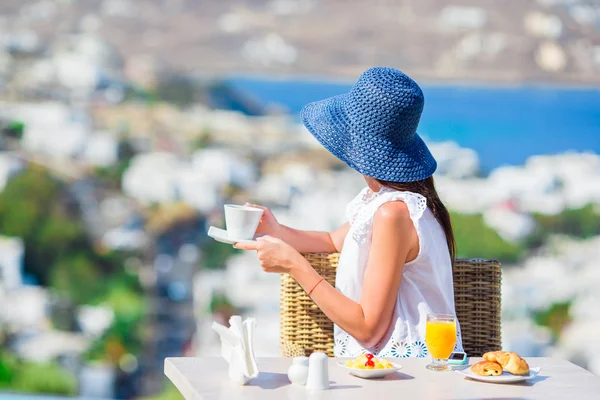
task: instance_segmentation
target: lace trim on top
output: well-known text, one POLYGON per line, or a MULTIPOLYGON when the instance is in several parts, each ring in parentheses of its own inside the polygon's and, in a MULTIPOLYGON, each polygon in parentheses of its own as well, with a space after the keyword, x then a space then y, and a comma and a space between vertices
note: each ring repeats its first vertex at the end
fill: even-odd
POLYGON ((369 239, 372 226, 373 218, 378 208, 386 202, 402 200, 407 205, 411 218, 417 227, 417 221, 420 219, 427 207, 427 202, 425 197, 416 193, 404 191, 397 191, 391 188, 383 187, 377 192, 371 192, 368 187, 360 192, 348 205, 346 211, 347 218, 351 225, 352 231, 352 236, 357 243, 364 244, 369 239))
MULTIPOLYGON (((429 353, 426 344, 423 340, 418 340, 411 342, 404 340, 399 340, 393 336, 391 340, 386 344, 385 348, 381 349, 382 343, 379 343, 371 349, 367 350, 359 346, 352 346, 350 342, 352 338, 347 334, 342 338, 337 338, 335 342, 335 352, 337 357, 355 357, 361 354, 371 353, 379 357, 392 358, 409 358, 414 357, 419 358, 428 357, 429 353)), ((462 341, 461 327, 457 324, 457 331, 456 342, 453 352, 464 352, 462 341)))

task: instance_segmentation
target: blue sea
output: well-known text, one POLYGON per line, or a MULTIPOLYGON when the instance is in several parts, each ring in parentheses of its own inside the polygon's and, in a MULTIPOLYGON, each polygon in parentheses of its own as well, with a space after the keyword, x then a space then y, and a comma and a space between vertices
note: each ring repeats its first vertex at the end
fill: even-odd
MULTIPOLYGON (((474 149, 479 155, 483 171, 488 171, 498 166, 508 164, 522 164, 531 155, 560 153, 568 151, 587 151, 600 153, 600 88, 572 88, 552 86, 516 86, 496 87, 465 85, 435 85, 421 84, 425 97, 425 107, 420 125, 420 134, 432 141, 453 140, 461 146, 474 149)), ((276 80, 252 77, 233 77, 227 81, 233 87, 248 94, 261 102, 281 105, 296 115, 306 103, 346 92, 352 83, 300 80, 276 80)))

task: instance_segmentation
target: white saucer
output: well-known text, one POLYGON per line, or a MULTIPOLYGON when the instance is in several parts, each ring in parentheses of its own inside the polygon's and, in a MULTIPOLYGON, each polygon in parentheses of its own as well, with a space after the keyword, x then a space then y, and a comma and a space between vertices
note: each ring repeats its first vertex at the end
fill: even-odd
POLYGON ((467 378, 479 381, 491 383, 515 383, 522 382, 529 379, 535 378, 540 372, 540 368, 531 368, 529 375, 514 375, 507 372, 503 371, 502 375, 496 376, 480 376, 472 372, 470 367, 463 370, 457 370, 457 372, 467 377, 467 378))
POLYGON ((234 239, 229 237, 227 231, 223 229, 211 226, 208 231, 208 235, 217 241, 228 244, 243 243, 252 242, 255 240, 247 239, 234 239))

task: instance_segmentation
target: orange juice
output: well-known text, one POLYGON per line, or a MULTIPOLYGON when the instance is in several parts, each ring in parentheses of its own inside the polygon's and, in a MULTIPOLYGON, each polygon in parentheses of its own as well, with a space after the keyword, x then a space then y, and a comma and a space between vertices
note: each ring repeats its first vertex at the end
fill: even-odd
POLYGON ((426 326, 426 334, 425 341, 430 354, 433 358, 442 359, 446 359, 451 355, 456 343, 456 323, 453 321, 427 321, 426 326))

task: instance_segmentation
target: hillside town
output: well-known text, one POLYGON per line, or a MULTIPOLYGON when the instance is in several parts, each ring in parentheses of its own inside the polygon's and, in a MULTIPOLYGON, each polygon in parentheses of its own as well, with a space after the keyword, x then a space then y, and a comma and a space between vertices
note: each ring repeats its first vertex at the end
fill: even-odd
MULTIPOLYGON (((162 371, 165 356, 218 354, 218 336, 209 328, 212 321, 226 322, 235 313, 257 318, 256 352, 262 356, 279 355, 279 276, 263 273, 252 253, 242 253, 205 236, 209 225, 224 226, 222 204, 252 202, 270 207, 280 222, 300 229, 331 230, 346 222, 345 205, 365 186, 363 179, 320 147, 295 116, 241 93, 220 78, 227 73, 325 74, 345 78, 378 60, 393 65, 402 62, 415 76, 433 80, 469 79, 502 82, 537 80, 575 84, 600 82, 600 6, 586 1, 506 1, 512 20, 488 3, 476 6, 455 2, 373 2, 359 28, 353 27, 341 2, 279 0, 226 2, 100 0, 84 2, 66 0, 10 1, 0 3, 0 333, 0 366, 11 373, 0 376, 0 390, 102 398, 141 398, 168 391, 162 371), (394 53, 394 41, 409 31, 416 42, 394 53), (307 34, 308 23, 330 27, 320 35, 307 34), (205 39, 217 31, 215 41, 205 39)), ((503 345, 528 356, 552 355, 568 359, 600 376, 600 339, 589 333, 600 331, 600 275, 597 265, 600 248, 600 155, 591 151, 531 156, 523 165, 506 165, 482 172, 477 153, 452 141, 428 143, 439 164, 435 178, 441 197, 451 210, 460 257, 499 259, 503 265, 503 345)))
MULTIPOLYGON (((293 120, 280 116, 253 117, 201 107, 185 112, 164 104, 156 109, 140 105, 131 106, 132 113, 143 112, 164 124, 164 129, 182 132, 171 140, 142 131, 119 132, 119 123, 111 127, 109 107, 87 114, 88 124, 75 119, 78 112, 58 102, 6 103, 2 117, 4 121, 19 120, 23 125, 22 138, 2 153, 2 186, 5 190, 25 170, 43 165, 73 190, 88 234, 102 249, 137 254, 130 268, 148 291, 155 316, 146 321, 165 337, 155 339, 155 360, 146 361, 146 373, 160 374, 160 358, 187 349, 188 354, 216 354, 218 338, 209 328, 211 322, 238 309, 257 318, 261 335, 257 336, 256 350, 263 355, 278 355, 278 276, 263 274, 252 254, 244 253, 221 259, 219 265, 206 264, 207 239, 204 235, 209 224, 222 225, 222 205, 226 202, 242 203, 247 200, 269 206, 281 222, 298 228, 331 230, 345 222, 345 205, 364 185, 362 178, 319 149, 308 133, 293 120), (119 166, 122 143, 147 143, 143 149, 136 148, 116 184, 98 174, 98 169, 119 166), (193 149, 194 135, 186 138, 185 129, 215 138, 206 145, 186 153, 177 149, 193 149), (180 319, 176 332, 168 329, 161 333, 161 313, 180 319), (192 228, 184 239, 170 228, 198 220, 206 221, 192 228), (222 296, 230 308, 215 311, 211 304, 222 296), (172 342, 179 334, 179 345, 172 342), (93 119, 100 114, 105 120, 93 119)), ((429 143, 440 164, 436 179, 442 197, 457 215, 481 216, 481 223, 497 235, 496 240, 515 250, 535 234, 544 218, 592 206, 591 215, 598 217, 600 202, 600 156, 588 152, 532 157, 525 165, 499 167, 486 176, 479 175, 477 155, 451 142, 429 143)), ((579 335, 600 328, 600 316, 593 313, 600 301, 594 289, 600 282, 595 263, 598 253, 598 230, 591 237, 577 238, 567 232, 552 234, 536 247, 504 259, 504 344, 529 355, 560 354, 598 373, 589 349, 600 344, 587 339, 584 349, 579 335), (551 327, 537 326, 530 316, 562 303, 569 303, 568 323, 560 327, 560 337, 553 337, 551 327)), ((75 308, 76 330, 54 329, 47 311, 56 307, 53 291, 34 284, 22 269, 26 250, 21 237, 2 238, 2 324, 15 338, 11 347, 20 356, 32 361, 52 361, 68 354, 82 354, 113 324, 115 311, 106 305, 80 304, 75 308)), ((80 394, 116 396, 97 381, 115 379, 115 373, 93 364, 80 372, 80 394)), ((475 249, 460 249, 461 256, 487 257, 475 249)), ((491 252, 490 256, 501 258, 505 254, 491 252)))
MULTIPOLYGON (((497 82, 547 81, 579 84, 599 82, 600 56, 600 5, 591 0, 505 0, 501 8, 492 2, 476 2, 461 0, 353 2, 349 8, 347 1, 299 0, 220 1, 170 0, 135 1, 131 0, 97 0, 82 2, 70 0, 4 0, 0 6, 0 76, 8 70, 18 68, 14 83, 33 89, 59 80, 70 86, 84 86, 94 79, 114 78, 122 68, 126 78, 145 84, 152 83, 160 73, 171 68, 197 74, 213 75, 227 73, 273 73, 289 75, 325 75, 341 77, 353 77, 369 65, 380 63, 395 66, 402 64, 409 74, 419 79, 497 82), (32 55, 52 54, 22 69, 11 54, 15 51, 32 55)), ((120 91, 116 88, 110 94, 117 99, 120 91)))

